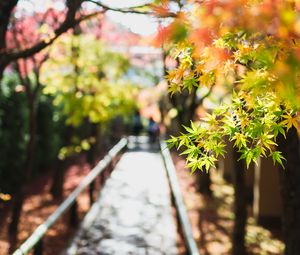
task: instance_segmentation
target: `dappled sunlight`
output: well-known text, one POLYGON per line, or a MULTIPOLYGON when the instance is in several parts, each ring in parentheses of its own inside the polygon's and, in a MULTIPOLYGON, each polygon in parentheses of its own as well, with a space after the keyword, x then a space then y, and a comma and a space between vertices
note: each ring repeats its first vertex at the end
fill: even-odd
POLYGON ((300 146, 300 0, 187 0, 60 0, 20 1, 0 0, 0 255, 42 253, 47 255, 126 254, 157 254, 180 255, 189 253, 211 255, 261 255, 300 254, 300 216, 297 212, 300 207, 300 146))
MULTIPOLYGON (((185 164, 183 159, 174 154, 173 157, 180 183, 184 196, 193 230, 194 237, 198 242, 200 251, 204 254, 230 254, 231 246, 231 234, 233 225, 234 215, 232 211, 233 205, 233 196, 234 192, 233 187, 224 181, 220 174, 216 170, 211 170, 213 198, 207 198, 196 191, 193 185, 196 179, 194 174, 200 174, 202 173, 189 174, 187 169, 184 169, 185 164)), ((248 220, 246 243, 249 253, 258 255, 265 254, 274 254, 278 255, 282 254, 284 246, 282 240, 277 239, 270 231, 256 224, 252 216, 248 220)))
MULTIPOLYGON (((17 245, 19 245, 29 237, 36 227, 43 223, 48 216, 55 211, 60 202, 61 201, 54 201, 48 191, 52 182, 48 181, 44 186, 42 191, 37 189, 38 184, 45 181, 43 178, 35 182, 29 190, 30 194, 25 201, 23 212, 20 221, 20 229, 18 235, 18 240, 17 245)), ((50 255, 55 254, 66 246, 65 239, 61 237, 64 235, 67 239, 73 231, 66 224, 68 221, 68 216, 66 216, 58 222, 54 227, 47 232, 47 236, 45 239, 46 254, 50 255), (55 243, 55 246, 52 244, 55 243)), ((85 165, 85 170, 81 170, 83 169, 81 165, 73 165, 66 171, 66 179, 64 193, 66 197, 78 185, 82 178, 86 174, 89 169, 87 165, 85 165)), ((0 232, 0 255, 6 255, 10 245, 7 241, 8 240, 7 233, 7 228, 2 228, 0 232)), ((87 194, 85 193, 78 198, 79 208, 79 213, 81 219, 84 213, 89 209, 89 203, 87 194)), ((6 217, 6 221, 9 222, 9 217, 6 217)), ((7 211, 9 208, 5 208, 7 211)))

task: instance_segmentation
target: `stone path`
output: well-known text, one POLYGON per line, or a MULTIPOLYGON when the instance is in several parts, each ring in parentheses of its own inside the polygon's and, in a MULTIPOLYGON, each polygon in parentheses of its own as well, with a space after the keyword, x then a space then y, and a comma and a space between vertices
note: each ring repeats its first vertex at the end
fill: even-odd
POLYGON ((148 144, 146 138, 140 138, 138 142, 131 140, 129 147, 129 151, 124 154, 115 169, 103 188, 99 198, 93 206, 85 218, 79 231, 65 254, 70 255, 125 255, 129 254, 136 255, 173 255, 177 254, 176 241, 176 228, 172 213, 170 198, 170 192, 162 158, 158 151, 152 146, 148 144))

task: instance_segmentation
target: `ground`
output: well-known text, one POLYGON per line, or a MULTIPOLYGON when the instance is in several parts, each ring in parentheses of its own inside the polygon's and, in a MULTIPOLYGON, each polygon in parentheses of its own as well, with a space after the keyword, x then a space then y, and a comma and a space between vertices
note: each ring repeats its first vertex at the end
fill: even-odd
MULTIPOLYGON (((213 198, 203 196, 196 191, 195 186, 195 174, 191 175, 185 167, 185 163, 183 158, 179 157, 176 153, 172 153, 184 198, 192 225, 194 236, 198 244, 201 254, 217 254, 215 255, 230 254, 231 249, 230 236, 234 215, 232 214, 233 188, 222 180, 216 171, 212 171, 213 186, 213 198)), ((35 228, 47 218, 56 208, 60 201, 52 201, 49 191, 51 182, 51 175, 40 178, 31 185, 30 193, 25 201, 24 210, 21 219, 20 225, 19 244, 23 241, 33 232, 35 228)), ((283 243, 279 240, 269 231, 260 227, 255 225, 253 218, 249 217, 248 233, 246 237, 249 254, 282 254, 283 247, 283 243)), ((68 222, 67 213, 48 233, 45 239, 45 254, 50 255, 57 254, 64 249, 74 230, 63 223, 68 222)), ((88 165, 82 160, 68 168, 64 191, 65 196, 71 192, 78 184, 82 178, 90 170, 88 165)), ((1 209, 0 250, 0 255, 6 255, 9 248, 7 233, 7 224, 9 221, 8 213, 8 208, 1 209)), ((89 207, 87 191, 79 197, 79 213, 81 220, 89 207)), ((178 246, 181 253, 185 253, 182 243, 179 238, 178 246)))
MULTIPOLYGON (((18 240, 17 246, 23 242, 34 230, 41 223, 54 211, 61 202, 62 201, 53 201, 49 192, 51 184, 51 175, 49 174, 42 177, 30 184, 29 193, 25 201, 23 212, 20 220, 18 240)), ((45 255, 50 255, 57 254, 66 246, 66 242, 71 236, 74 231, 74 229, 68 227, 64 222, 68 222, 68 212, 49 231, 44 241, 45 255)), ((89 165, 85 163, 83 158, 80 158, 76 164, 70 166, 66 173, 66 181, 64 185, 64 197, 66 197, 79 183, 83 176, 87 174, 89 170, 89 165)), ((8 223, 10 219, 8 213, 8 206, 0 210, 6 212, 0 223, 3 226, 0 230, 0 255, 12 254, 13 250, 9 251, 9 247, 7 231, 8 223)), ((85 192, 78 198, 79 217, 82 219, 89 207, 87 191, 85 192)))
MULTIPOLYGON (((192 225, 194 236, 197 242, 201 254, 223 255, 230 254, 231 244, 231 232, 233 224, 234 216, 232 212, 233 198, 234 188, 224 181, 216 170, 212 170, 211 174, 212 178, 212 183, 213 197, 211 198, 200 194, 195 188, 196 174, 205 174, 199 171, 191 175, 188 169, 185 168, 185 160, 173 151, 172 156, 177 172, 181 188, 187 208, 189 217, 192 225)), ((271 255, 279 255, 283 253, 284 244, 268 230, 256 225, 254 219, 250 215, 248 222, 246 241, 247 243, 247 249, 249 254, 262 255, 266 254, 271 255)))

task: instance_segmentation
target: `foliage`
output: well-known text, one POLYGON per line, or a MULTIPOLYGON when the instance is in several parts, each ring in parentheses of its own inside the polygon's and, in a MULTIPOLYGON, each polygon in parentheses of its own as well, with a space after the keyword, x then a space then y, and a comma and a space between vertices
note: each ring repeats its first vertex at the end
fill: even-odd
POLYGON ((240 92, 233 95, 231 104, 224 104, 214 109, 212 114, 209 114, 198 123, 191 123, 191 127, 185 127, 187 134, 183 134, 178 137, 173 137, 168 141, 172 144, 176 144, 179 149, 182 145, 188 148, 181 154, 187 155, 188 165, 194 171, 198 168, 205 167, 206 171, 211 167, 215 167, 215 163, 219 156, 225 156, 226 137, 233 141, 235 146, 242 154, 241 159, 245 159, 248 167, 252 161, 255 162, 258 157, 272 157, 273 161, 282 164, 283 157, 279 151, 276 151, 276 139, 279 134, 285 135, 287 129, 295 119, 291 113, 277 105, 275 95, 270 93, 267 95, 252 97, 252 95, 244 95, 240 92))
MULTIPOLYGON (((0 163, 0 192, 13 194, 15 190, 23 180, 20 177, 24 168, 26 153, 26 149, 28 141, 28 114, 27 99, 24 92, 24 88, 20 83, 18 76, 15 73, 5 74, 2 84, 2 94, 0 94, 0 144, 1 142, 0 153, 3 159, 0 163)), ((60 120, 53 120, 53 113, 55 110, 52 105, 52 99, 49 97, 42 96, 38 103, 37 124, 38 128, 37 133, 37 145, 35 151, 36 158, 33 173, 34 176, 40 175, 43 170, 47 170, 54 162, 57 158, 57 154, 60 148, 59 138, 62 134, 63 124, 60 120)))
MULTIPOLYGON (((99 124, 104 124, 109 122, 118 116, 125 116, 130 114, 135 104, 134 97, 138 89, 131 84, 122 82, 122 78, 129 66, 129 62, 124 56, 110 51, 98 40, 94 36, 82 35, 76 36, 71 36, 65 37, 55 43, 50 53, 50 58, 43 67, 43 73, 42 80, 45 85, 44 93, 55 96, 54 103, 60 110, 59 115, 65 116, 67 125, 78 127, 88 120, 90 123, 99 124)), ((84 140, 78 140, 74 141, 73 145, 62 148, 60 155, 61 159, 66 155, 89 149, 95 138, 90 137, 84 140)))
POLYGON ((174 22, 179 22, 187 28, 186 36, 176 38, 175 56, 180 62, 179 66, 170 72, 167 77, 170 82, 169 92, 173 93, 196 86, 204 86, 209 87, 215 84, 228 87, 232 94, 230 102, 224 102, 198 123, 192 123, 190 127, 186 127, 187 134, 172 138, 168 141, 177 147, 186 146, 183 154, 187 155, 188 166, 194 171, 198 168, 207 170, 214 165, 218 157, 225 154, 225 145, 224 138, 227 137, 234 142, 234 146, 241 152, 241 159, 245 159, 248 166, 259 157, 271 157, 273 161, 283 165, 283 157, 277 149, 276 139, 279 134, 284 135, 293 126, 299 130, 299 118, 298 111, 300 106, 299 77, 300 58, 299 53, 299 1, 253 1, 239 0, 237 1, 191 1, 189 8, 180 10, 177 14, 177 18, 170 24, 167 37, 170 42, 176 34, 172 29, 174 22))
POLYGON ((25 154, 28 128, 26 124, 26 118, 28 117, 28 113, 26 109, 26 99, 24 93, 17 93, 18 78, 14 75, 10 75, 5 77, 2 83, 3 92, 0 96, 0 153, 2 159, 0 162, 0 192, 8 193, 12 193, 15 186, 19 184, 19 180, 18 176, 20 176, 25 160, 25 154))
POLYGON ((53 104, 53 97, 45 95, 41 95, 39 98, 37 116, 37 136, 36 147, 35 151, 36 159, 35 165, 37 169, 39 169, 38 173, 40 174, 41 170, 47 170, 56 162, 59 151, 62 146, 62 138, 65 131, 65 118, 61 118, 57 115, 58 110, 53 104))

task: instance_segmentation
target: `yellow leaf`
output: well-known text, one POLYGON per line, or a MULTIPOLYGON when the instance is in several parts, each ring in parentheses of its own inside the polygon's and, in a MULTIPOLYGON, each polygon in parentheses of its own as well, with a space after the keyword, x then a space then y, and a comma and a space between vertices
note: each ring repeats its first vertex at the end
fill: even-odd
POLYGON ((288 131, 293 125, 297 130, 299 133, 300 131, 299 123, 300 121, 300 116, 299 118, 298 114, 294 115, 287 114, 282 116, 286 119, 284 120, 279 124, 285 125, 288 131))

